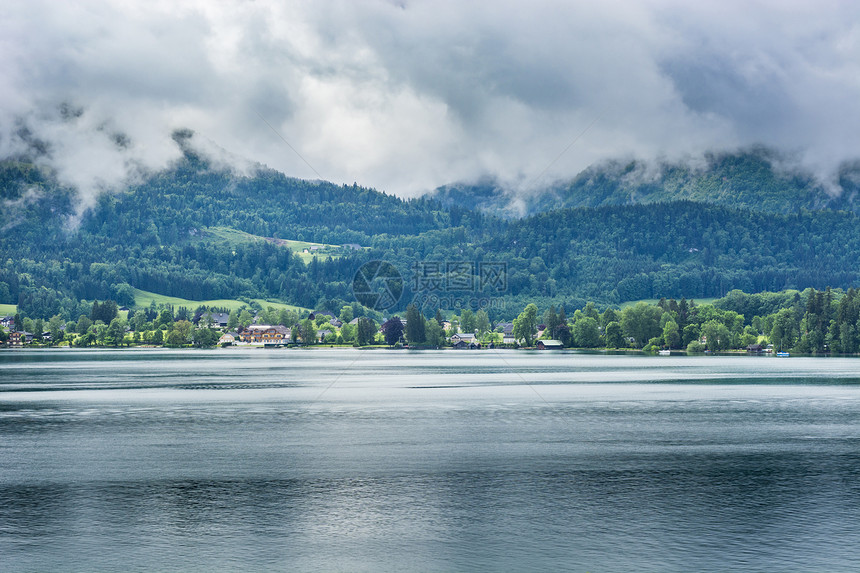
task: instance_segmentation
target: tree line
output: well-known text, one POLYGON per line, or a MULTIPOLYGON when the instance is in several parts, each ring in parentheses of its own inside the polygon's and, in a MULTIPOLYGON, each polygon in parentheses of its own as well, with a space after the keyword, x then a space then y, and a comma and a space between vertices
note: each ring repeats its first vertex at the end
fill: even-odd
MULTIPOLYGON (((575 310, 569 317, 565 307, 548 306, 542 314, 535 303, 530 303, 513 319, 512 334, 517 346, 533 347, 539 339, 558 339, 566 348, 655 349, 686 350, 690 352, 744 350, 772 345, 774 350, 816 354, 833 353, 855 354, 860 352, 860 290, 825 289, 821 291, 809 288, 802 291, 792 290, 775 293, 749 294, 736 290, 712 303, 698 304, 693 300, 664 298, 655 303, 640 302, 623 308, 611 307, 601 310, 592 301, 575 310)), ((445 338, 457 332, 473 333, 483 342, 502 343, 501 328, 491 322, 483 310, 473 313, 467 309, 451 317, 452 329, 440 330, 443 323, 440 313, 428 320, 415 306, 407 308, 405 329, 397 316, 382 327, 387 343, 393 344, 400 340, 416 344, 443 345, 445 338)))
MULTIPOLYGON (((665 298, 655 303, 641 302, 624 307, 601 308, 591 301, 570 314, 564 306, 551 305, 542 312, 531 302, 512 321, 512 335, 517 346, 532 347, 540 339, 554 339, 571 348, 658 349, 686 350, 691 352, 733 350, 772 345, 774 350, 816 354, 833 353, 855 354, 860 352, 860 289, 829 289, 750 294, 737 290, 712 303, 698 304, 693 300, 665 298)), ((502 345, 504 324, 491 320, 487 311, 464 309, 458 314, 444 313, 439 309, 430 317, 414 304, 409 304, 402 318, 397 314, 387 319, 355 303, 342 306, 337 317, 343 325, 333 326, 331 314, 319 312, 312 318, 287 309, 263 308, 258 304, 229 312, 227 330, 247 327, 253 322, 291 327, 294 342, 319 343, 319 334, 328 331, 323 343, 359 345, 408 343, 415 346, 444 347, 456 333, 475 334, 478 341, 502 345)), ((135 344, 212 346, 219 338, 211 324, 212 313, 226 309, 172 307, 153 303, 148 307, 129 312, 127 318, 121 318, 115 301, 92 302, 88 313, 69 321, 58 315, 34 318, 18 312, 11 329, 33 332, 37 343, 46 332, 54 346, 64 341, 79 346, 99 345, 114 346, 135 344)), ((3 342, 9 333, 0 329, 3 342)))

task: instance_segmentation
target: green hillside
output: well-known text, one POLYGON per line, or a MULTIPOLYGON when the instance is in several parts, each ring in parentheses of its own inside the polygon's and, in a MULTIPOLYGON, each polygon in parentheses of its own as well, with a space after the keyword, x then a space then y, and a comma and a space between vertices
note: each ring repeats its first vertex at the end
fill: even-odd
MULTIPOLYGON (((405 291, 393 311, 401 311, 420 292, 415 269, 427 261, 442 269, 465 265, 472 278, 459 276, 439 306, 489 301, 493 319, 511 319, 529 302, 577 307, 586 299, 605 305, 665 297, 702 300, 722 296, 734 289, 752 292, 831 287, 844 289, 860 283, 860 218, 851 212, 828 210, 763 211, 692 200, 555 209, 520 219, 506 220, 466 208, 465 203, 448 207, 433 199, 404 200, 370 189, 296 180, 264 168, 250 178, 211 168, 204 159, 189 153, 175 166, 121 192, 103 195, 75 226, 74 193, 25 162, 3 162, 3 216, 8 229, 0 238, 4 263, 0 269, 0 304, 16 304, 27 316, 80 316, 83 301, 113 299, 121 305, 147 305, 150 300, 193 308, 202 304, 232 308, 242 300, 276 301, 299 308, 339 311, 344 304, 355 302, 352 290, 355 273, 366 261, 390 261, 404 279, 405 291), (481 282, 480 269, 483 264, 504 265, 504 282, 494 285, 481 282), (19 201, 35 185, 41 190, 19 201), (363 246, 357 250, 340 246, 351 243, 363 246)), ((454 279, 449 268, 439 281, 454 279)))

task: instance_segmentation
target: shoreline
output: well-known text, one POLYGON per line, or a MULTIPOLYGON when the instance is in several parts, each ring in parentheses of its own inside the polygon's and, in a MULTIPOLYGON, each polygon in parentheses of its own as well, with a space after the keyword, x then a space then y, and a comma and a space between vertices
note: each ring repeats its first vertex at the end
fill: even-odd
MULTIPOLYGON (((549 350, 541 350, 535 347, 503 348, 460 349, 451 347, 412 347, 370 346, 326 345, 294 346, 271 346, 243 344, 223 347, 217 346, 204 348, 191 346, 171 347, 148 345, 140 345, 121 347, 93 346, 83 347, 73 347, 68 345, 54 346, 0 347, 0 352, 29 350, 34 351, 135 351, 152 350, 175 351, 249 351, 253 350, 280 351, 323 351, 342 350, 419 352, 426 351, 455 351, 459 353, 482 353, 500 351, 515 351, 538 352, 550 354, 565 353, 619 355, 631 355, 652 356, 656 358, 666 358, 666 355, 660 355, 656 352, 637 349, 581 348, 568 348, 549 350)), ((691 353, 684 350, 673 350, 668 357, 744 356, 766 358, 782 358, 773 353, 754 353, 739 349, 714 352, 691 353)), ((793 354, 789 357, 856 357, 860 354, 793 354)))

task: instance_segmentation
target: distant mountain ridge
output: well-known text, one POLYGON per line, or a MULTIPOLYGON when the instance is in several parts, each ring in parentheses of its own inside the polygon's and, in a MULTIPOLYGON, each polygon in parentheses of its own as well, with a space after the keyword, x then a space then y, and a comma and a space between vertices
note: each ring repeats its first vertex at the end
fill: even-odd
POLYGON ((844 166, 838 177, 841 194, 829 193, 811 173, 798 169, 786 170, 783 166, 788 162, 775 151, 762 147, 739 151, 706 154, 703 164, 611 160, 593 165, 571 180, 556 182, 539 191, 527 194, 514 192, 492 177, 486 177, 471 183, 456 183, 439 187, 430 194, 444 205, 458 205, 509 218, 530 215, 568 207, 592 207, 660 203, 684 200, 783 214, 806 210, 845 210, 860 213, 860 163, 844 166))
POLYGON ((511 319, 529 302, 579 308, 588 300, 604 304, 661 297, 711 298, 738 288, 747 292, 860 286, 856 255, 860 250, 860 216, 854 212, 836 211, 810 180, 788 181, 763 160, 750 155, 713 157, 718 169, 702 169, 695 180, 676 167, 645 174, 618 164, 618 170, 596 168, 528 204, 496 199, 489 180, 466 191, 448 190, 463 197, 447 208, 432 197, 406 200, 368 188, 296 179, 263 167, 245 176, 220 168, 186 147, 182 160, 116 192, 101 194, 75 225, 68 225, 76 206, 76 191, 59 183, 50 171, 23 160, 0 161, 0 254, 0 303, 15 304, 28 316, 77 318, 81 300, 109 299, 131 306, 134 289, 190 300, 245 299, 277 300, 303 307, 336 311, 355 300, 350 288, 357 269, 369 261, 384 260, 397 267, 408 285, 396 313, 402 310, 422 283, 419 262, 446 269, 471 269, 465 283, 453 281, 454 288, 444 296, 498 302, 490 311, 493 319, 511 319), (334 245, 357 244, 363 247, 303 258, 290 246, 298 241, 334 245), (506 281, 500 286, 479 281, 481 264, 503 264, 506 281), (697 191, 707 192, 716 200, 669 200, 673 195, 697 191), (513 217, 513 211, 576 203, 523 218, 513 217), (754 200, 778 212, 747 208, 754 200), (492 209, 508 215, 505 219, 485 214, 492 209), (471 285, 467 296, 458 290, 461 284, 471 285), (576 192, 581 189, 595 191, 586 197, 576 192), (727 193, 739 189, 737 202, 727 193))

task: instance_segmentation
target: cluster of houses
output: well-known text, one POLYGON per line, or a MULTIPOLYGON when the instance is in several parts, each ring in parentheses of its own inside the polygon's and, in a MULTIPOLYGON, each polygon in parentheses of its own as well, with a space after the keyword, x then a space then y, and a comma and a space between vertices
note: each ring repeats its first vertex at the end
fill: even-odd
MULTIPOLYGON (((305 254, 311 254, 327 252, 334 252, 340 249, 330 245, 314 244, 301 250, 305 254)), ((347 250, 358 251, 364 248, 360 244, 354 243, 349 243, 341 246, 340 250, 347 250)))
MULTIPOLYGON (((286 345, 292 342, 292 328, 276 325, 252 324, 246 328, 224 333, 219 340, 219 345, 260 344, 273 347, 286 345)), ((470 333, 459 333, 452 335, 449 339, 453 348, 458 349, 482 349, 482 343, 476 334, 470 333)), ((502 336, 502 345, 514 345, 516 341, 513 335, 513 323, 507 322, 496 325, 502 336)), ((563 343, 558 340, 538 340, 536 347, 540 350, 563 349, 563 343)), ((328 316, 331 328, 339 328, 344 324, 330 312, 311 313, 309 318, 314 319, 320 315, 328 316)), ((226 327, 228 317, 227 313, 212 313, 212 326, 226 327)), ((317 332, 318 340, 322 343, 333 330, 322 329, 317 332)), ((446 330, 451 328, 451 323, 446 321, 442 325, 446 330)), ((495 342, 489 342, 487 348, 495 348, 495 342)), ((355 325, 358 321, 357 317, 349 323, 355 325)), ((401 319, 405 329, 407 323, 406 319, 401 319)), ((538 335, 543 334, 539 331, 538 335)))
MULTIPOLYGON (((276 347, 293 343, 292 328, 279 325, 252 324, 247 327, 222 334, 218 341, 219 345, 231 345, 250 344, 276 347)), ((33 333, 15 331, 13 316, 5 316, 0 319, 0 325, 10 331, 8 347, 22 347, 34 339, 33 333)), ((482 349, 482 344, 476 335, 471 333, 459 333, 450 337, 451 346, 457 349, 482 349)), ((310 313, 309 319, 314 320, 321 315, 327 316, 330 328, 317 329, 318 342, 323 342, 332 332, 344 325, 333 313, 327 312, 310 313)), ((209 320, 207 325, 201 315, 198 325, 219 328, 227 328, 230 314, 221 312, 214 312, 204 315, 209 320)), ((514 345, 516 341, 513 336, 513 322, 505 322, 497 324, 497 329, 502 335, 502 345, 514 345)), ((538 340, 537 349, 550 349, 563 348, 562 342, 555 340, 538 340)), ((451 323, 446 321, 442 325, 445 330, 451 329, 451 323)), ((50 332, 45 332, 42 339, 50 340, 50 332)), ((358 321, 357 317, 349 323, 355 325, 358 321)), ((489 343, 488 348, 494 348, 496 343, 489 343)), ((405 328, 407 320, 401 319, 405 328)))
POLYGON ((292 329, 279 325, 258 325, 254 324, 247 327, 236 332, 228 332, 223 334, 219 340, 219 344, 224 345, 231 345, 239 343, 256 344, 261 343, 265 345, 279 346, 289 343, 292 337, 292 329))
MULTIPOLYGON (((0 318, 0 326, 9 331, 9 337, 6 344, 10 347, 17 348, 23 347, 26 344, 32 342, 34 335, 33 333, 22 331, 16 331, 14 328, 14 316, 8 315, 0 318)), ((50 332, 43 333, 43 338, 50 340, 50 332)))
POLYGON ((9 335, 7 342, 8 346, 14 348, 19 348, 32 341, 33 337, 32 333, 22 332, 16 331, 12 331, 9 335))
MULTIPOLYGON (((278 325, 252 324, 245 328, 241 328, 236 331, 224 333, 219 339, 219 345, 252 344, 262 344, 266 346, 281 346, 292 342, 292 328, 278 325)), ((314 321, 317 316, 323 315, 329 317, 329 323, 332 329, 323 329, 317 330, 317 337, 319 342, 323 342, 328 335, 332 333, 334 328, 339 328, 344 324, 332 313, 328 312, 310 313, 309 318, 314 321)), ((226 327, 229 316, 225 313, 212 313, 210 326, 226 327)), ((356 324, 358 319, 354 319, 350 324, 356 324)))
MULTIPOLYGON (((457 349, 481 349, 481 343, 475 334, 462 333, 453 335, 450 339, 453 347, 457 349)), ((504 322, 498 324, 496 328, 502 335, 502 345, 516 345, 516 340, 513 334, 513 322, 504 322)), ((563 349, 564 347, 563 343, 558 340, 538 340, 535 347, 540 350, 563 349)), ((539 338, 543 333, 543 329, 540 329, 537 334, 539 338)), ((489 348, 494 348, 494 343, 490 343, 489 348)), ((450 327, 450 323, 445 323, 446 328, 450 327)))

